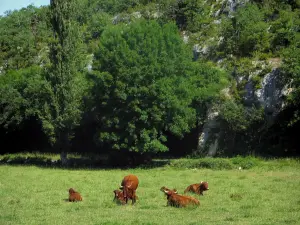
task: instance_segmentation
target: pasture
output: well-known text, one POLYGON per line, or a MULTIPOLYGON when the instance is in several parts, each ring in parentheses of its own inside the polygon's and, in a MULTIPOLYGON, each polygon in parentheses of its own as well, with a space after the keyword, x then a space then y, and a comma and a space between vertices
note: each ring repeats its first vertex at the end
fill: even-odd
POLYGON ((278 162, 271 162, 273 166, 255 167, 248 170, 231 169, 227 170, 216 170, 197 168, 176 168, 169 166, 158 167, 150 169, 100 169, 96 170, 78 169, 45 168, 34 166, 22 166, 0 165, 0 224, 26 224, 30 225, 37 224, 57 224, 61 225, 68 224, 139 224, 218 224, 222 225, 231 224, 268 224, 273 225, 278 224, 299 224, 300 218, 300 183, 299 162, 291 164, 295 166, 276 166, 278 162), (176 188, 181 195, 185 188, 190 184, 199 182, 204 179, 209 182, 209 191, 204 192, 204 196, 198 196, 190 194, 200 200, 200 208, 175 208, 166 206, 166 198, 160 189, 163 185, 169 188, 176 188), (123 177, 131 173, 137 175, 140 182, 137 190, 138 202, 132 207, 131 203, 124 206, 118 205, 112 201, 114 196, 113 191, 118 188, 123 177), (68 197, 68 190, 71 186, 82 194, 83 201, 72 203, 66 201, 68 197))

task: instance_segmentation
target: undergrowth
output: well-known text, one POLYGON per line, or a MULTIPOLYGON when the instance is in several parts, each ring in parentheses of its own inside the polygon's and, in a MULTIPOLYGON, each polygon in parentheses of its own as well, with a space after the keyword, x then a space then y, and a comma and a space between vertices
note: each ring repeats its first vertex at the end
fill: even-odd
MULTIPOLYGON (((300 167, 300 162, 299 158, 292 158, 266 159, 258 157, 248 156, 246 157, 238 156, 230 158, 214 158, 210 157, 198 158, 163 159, 155 158, 148 162, 133 166, 132 165, 128 165, 124 162, 121 164, 115 163, 111 164, 110 158, 106 155, 89 154, 81 155, 72 153, 68 155, 69 161, 68 167, 73 168, 113 168, 124 167, 128 168, 132 167, 145 169, 159 167, 169 167, 181 169, 185 168, 190 169, 199 168, 203 168, 215 170, 229 170, 234 169, 245 170, 254 168, 271 170, 278 169, 282 169, 288 167, 300 167)), ((59 154, 47 153, 41 153, 38 152, 34 153, 20 153, 0 155, 0 164, 25 165, 35 165, 45 167, 59 167, 61 166, 59 154)), ((118 162, 124 160, 123 158, 115 161, 118 162)))

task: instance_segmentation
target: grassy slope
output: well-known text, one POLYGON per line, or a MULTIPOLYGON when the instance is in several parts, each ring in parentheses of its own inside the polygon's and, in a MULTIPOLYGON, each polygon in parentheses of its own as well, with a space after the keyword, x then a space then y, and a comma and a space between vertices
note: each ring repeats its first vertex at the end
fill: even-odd
POLYGON ((1 201, 0 210, 0 224, 140 224, 246 224, 297 224, 300 220, 300 180, 299 167, 288 167, 284 171, 275 170, 269 171, 256 169, 246 170, 231 170, 187 169, 176 169, 168 167, 145 170, 141 169, 127 170, 69 170, 45 168, 40 168, 33 166, 12 166, 0 165, 0 197, 1 201), (182 209, 166 207, 166 200, 159 188, 164 185, 171 188, 177 188, 181 194, 187 185, 203 180, 208 180, 211 189, 203 196, 199 197, 201 204, 200 208, 192 209, 193 208, 182 209), (121 181, 122 177, 130 173, 134 173, 140 178, 140 185, 137 192, 139 200, 135 206, 128 205, 120 206, 112 202, 113 196, 113 190, 117 188, 121 181), (64 201, 68 196, 67 190, 70 186, 82 193, 84 201, 79 203, 71 203, 64 201))

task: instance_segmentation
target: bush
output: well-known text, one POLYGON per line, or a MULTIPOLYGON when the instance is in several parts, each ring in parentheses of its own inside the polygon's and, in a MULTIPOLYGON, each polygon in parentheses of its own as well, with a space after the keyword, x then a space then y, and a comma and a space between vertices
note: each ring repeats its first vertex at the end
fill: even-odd
POLYGON ((232 169, 235 167, 234 166, 229 159, 225 158, 201 158, 199 159, 180 159, 172 161, 171 161, 170 165, 171 167, 182 168, 204 168, 216 170, 228 169, 232 169))
POLYGON ((259 159, 249 156, 245 157, 244 157, 238 156, 236 157, 231 159, 231 162, 235 165, 239 167, 242 167, 242 169, 249 169, 255 166, 258 166, 260 163, 259 159))

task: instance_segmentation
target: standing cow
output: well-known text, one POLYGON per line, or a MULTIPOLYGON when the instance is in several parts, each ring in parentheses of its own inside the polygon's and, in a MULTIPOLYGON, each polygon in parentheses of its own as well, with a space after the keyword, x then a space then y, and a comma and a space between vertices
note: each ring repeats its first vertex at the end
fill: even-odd
POLYGON ((137 176, 131 174, 124 177, 121 183, 120 190, 121 188, 122 192, 117 190, 114 191, 115 195, 114 200, 119 199, 117 200, 123 204, 127 204, 129 198, 130 199, 132 200, 132 205, 135 203, 138 198, 136 195, 136 190, 138 186, 139 182, 137 176))
POLYGON ((177 194, 176 188, 172 190, 165 187, 162 187, 160 190, 164 192, 167 197, 168 202, 167 203, 168 206, 181 207, 185 207, 189 205, 193 205, 196 206, 200 205, 200 201, 195 198, 189 196, 185 196, 177 194))
POLYGON ((209 190, 208 186, 208 182, 204 181, 199 182, 201 183, 193 184, 189 185, 184 191, 184 193, 188 192, 192 192, 200 195, 203 195, 203 192, 209 190))

